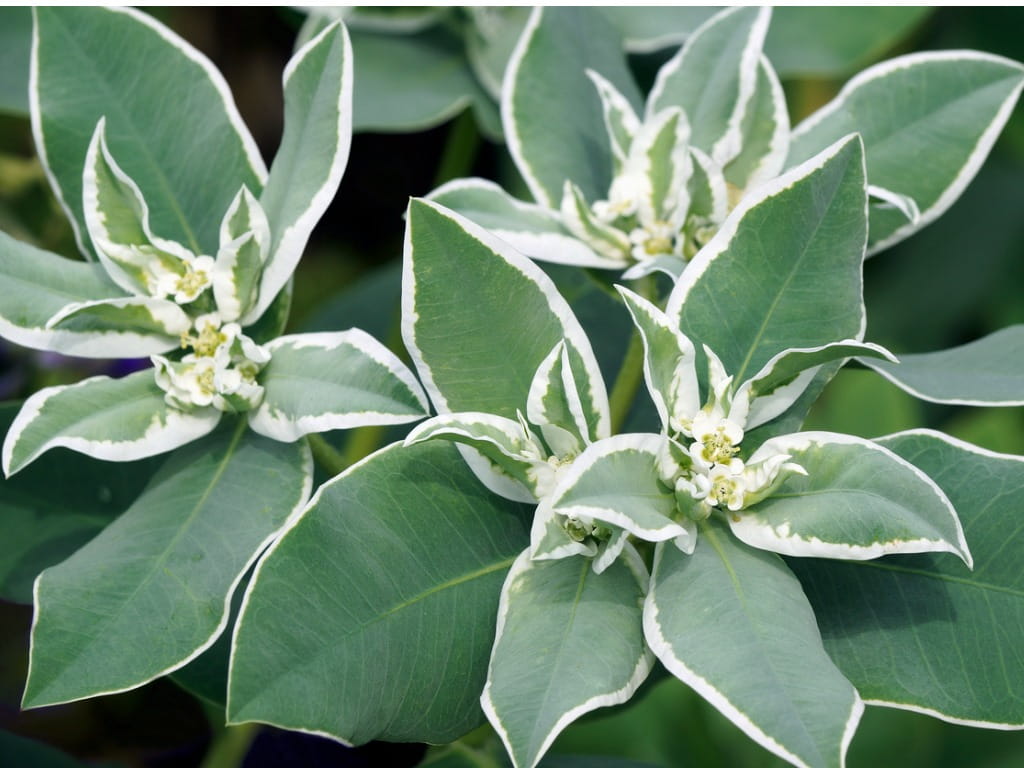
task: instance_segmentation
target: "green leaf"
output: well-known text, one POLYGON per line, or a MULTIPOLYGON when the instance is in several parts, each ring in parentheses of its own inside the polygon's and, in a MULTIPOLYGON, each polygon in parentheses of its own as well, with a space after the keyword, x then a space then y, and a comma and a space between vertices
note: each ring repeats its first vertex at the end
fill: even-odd
POLYGON ((426 199, 440 204, 471 220, 531 258, 571 265, 605 267, 606 261, 568 231, 557 214, 539 205, 526 203, 514 198, 493 182, 477 178, 451 180, 429 194, 426 199))
POLYGON ((355 78, 353 123, 355 131, 418 131, 441 124, 464 110, 476 98, 486 98, 475 81, 463 51, 462 42, 454 33, 441 26, 402 36, 353 28, 351 33, 355 78))
POLYGON ((36 707, 135 688, 186 663, 214 642, 226 625, 231 596, 238 582, 292 512, 301 507, 309 496, 312 480, 312 462, 307 445, 291 446, 256 436, 239 421, 172 455, 131 508, 71 558, 41 574, 35 585, 36 618, 33 625, 30 667, 23 706, 36 707))
POLYGON ((591 433, 603 438, 610 431, 605 387, 586 336, 565 300, 560 296, 549 278, 533 263, 501 241, 470 222, 431 202, 414 200, 410 203, 406 234, 403 300, 403 338, 438 412, 479 411, 512 418, 526 406, 533 375, 555 345, 565 339, 591 433), (461 286, 458 292, 451 291, 453 285, 461 286))
POLYGON ((644 373, 646 385, 657 410, 663 429, 667 429, 672 418, 681 416, 690 419, 701 407, 695 363, 695 349, 691 341, 679 331, 676 324, 653 304, 642 297, 620 286, 616 287, 630 313, 644 345, 644 373))
POLYGON ((681 43, 716 12, 715 8, 687 6, 606 6, 598 9, 622 34, 624 47, 631 53, 650 53, 671 45, 681 43))
POLYGON ((222 76, 202 54, 152 18, 132 9, 51 7, 35 10, 37 44, 33 53, 32 119, 37 148, 57 193, 67 210, 83 253, 88 253, 82 209, 82 177, 87 147, 99 118, 106 116, 109 143, 128 175, 137 182, 152 210, 152 229, 161 236, 182 243, 196 253, 216 253, 220 220, 242 183, 260 191, 267 172, 254 142, 241 120, 222 76), (125 55, 146 66, 125 66, 125 55), (160 106, 170 104, 179 106, 173 115, 160 106), (111 39, 126 41, 123 47, 111 47, 111 39))
POLYGON ((863 338, 864 320, 861 270, 867 232, 865 179, 861 143, 856 137, 848 137, 799 167, 759 187, 735 208, 717 233, 688 266, 670 296, 665 314, 678 317, 684 334, 709 346, 720 358, 735 381, 743 382, 779 353, 791 348, 814 347, 840 340, 863 338))
POLYGON ((265 390, 263 402, 250 416, 250 426, 259 433, 278 440, 293 441, 308 433, 378 424, 398 424, 418 420, 429 413, 426 397, 413 375, 397 357, 379 342, 358 328, 343 332, 289 335, 277 338, 265 345, 272 358, 258 377, 265 390))
POLYGON ((780 7, 775 10, 765 45, 766 52, 777 70, 784 78, 805 77, 842 77, 861 68, 884 54, 922 22, 933 11, 924 7, 840 7, 804 7, 780 7))
POLYGON ((762 55, 759 62, 753 94, 746 108, 740 127, 740 153, 730 161, 725 169, 725 179, 739 190, 745 190, 775 177, 783 170, 789 146, 790 122, 784 93, 775 72, 766 58, 762 55))
POLYGON ((563 341, 558 343, 537 369, 527 397, 526 416, 531 423, 539 426, 544 438, 556 456, 576 454, 582 447, 599 438, 592 430, 588 422, 578 386, 575 380, 567 347, 563 341))
MULTIPOLYGON (((689 541, 694 535, 692 528, 675 521, 676 505, 673 489, 662 482, 659 470, 659 461, 667 449, 665 436, 649 434, 620 434, 589 445, 560 476, 549 503, 556 514, 598 520, 623 529, 645 541, 661 541, 681 537, 689 541)), ((535 525, 534 535, 539 537, 542 533, 535 525)))
POLYGON ((285 111, 283 136, 260 200, 269 224, 271 238, 269 254, 263 273, 256 306, 243 317, 242 325, 254 323, 271 303, 290 278, 303 252, 311 232, 335 195, 348 160, 352 131, 352 91, 353 73, 351 45, 345 27, 339 22, 329 26, 303 47, 288 63, 283 76, 285 111))
POLYGON ((920 218, 912 223, 898 217, 887 217, 885 229, 871 228, 869 252, 873 254, 907 237, 945 212, 976 174, 1010 114, 1024 83, 1024 66, 1014 61, 972 51, 950 51, 913 54, 893 59, 862 72, 847 83, 837 97, 794 129, 787 165, 801 162, 842 136, 857 130, 863 137, 869 183, 913 198, 921 212, 920 218))
POLYGON ((761 52, 770 17, 770 10, 765 8, 735 7, 716 14, 693 33, 675 56, 661 68, 648 99, 647 108, 648 118, 668 107, 682 107, 692 127, 691 144, 707 153, 718 165, 724 165, 741 152, 743 118, 757 85, 761 52))
POLYGON ((49 449, 62 446, 98 459, 120 461, 139 459, 165 452, 205 435, 215 428, 221 416, 219 411, 209 408, 188 413, 169 407, 164 401, 164 392, 157 385, 151 368, 117 379, 99 375, 72 385, 48 387, 38 391, 26 400, 5 439, 2 453, 4 473, 9 477, 23 468, 49 449))
POLYGON ((644 644, 641 627, 641 607, 647 584, 647 572, 636 552, 628 548, 625 561, 616 562, 600 575, 593 573, 588 558, 572 557, 558 560, 532 561, 526 551, 515 561, 502 589, 495 642, 481 703, 490 721, 504 742, 516 768, 533 768, 561 730, 586 712, 627 701, 647 676, 653 660, 644 644))
POLYGON ((410 432, 405 441, 406 447, 430 440, 446 440, 471 447, 494 466, 493 471, 515 487, 491 488, 503 497, 532 503, 540 495, 536 470, 539 464, 543 469, 548 469, 542 450, 536 439, 521 422, 485 413, 461 412, 454 414, 441 414, 419 425, 410 432))
POLYGON ((144 297, 125 297, 69 304, 47 321, 46 330, 71 334, 85 347, 95 352, 97 356, 135 358, 169 351, 180 346, 181 335, 192 328, 192 318, 174 301, 144 297))
POLYGON ((494 100, 500 100, 505 69, 518 39, 528 20, 530 9, 525 7, 468 6, 466 11, 473 22, 465 27, 465 43, 468 60, 477 78, 494 100))
POLYGON ((615 29, 594 9, 555 7, 534 10, 509 62, 502 107, 504 127, 509 149, 536 202, 553 209, 561 201, 566 180, 575 182, 587 200, 603 199, 611 183, 612 159, 604 126, 601 100, 585 71, 591 69, 608 79, 635 107, 642 103, 621 50, 621 42, 615 29))
POLYGON ((1000 330, 983 338, 958 347, 931 353, 902 355, 898 363, 864 359, 858 360, 914 396, 927 401, 949 404, 983 406, 1024 406, 1024 325, 1015 325, 1000 330))
POLYGON ((29 69, 32 35, 32 18, 31 9, 27 7, 9 7, 0 8, 0 112, 25 117, 29 114, 28 88, 29 84, 29 69))
POLYGON ((0 759, 5 765, 20 766, 30 766, 34 768, 118 768, 119 764, 107 763, 97 763, 92 760, 82 762, 43 742, 37 741, 3 730, 0 734, 0 759))
POLYGON ((790 561, 815 609, 828 652, 869 703, 914 710, 966 725, 1008 729, 1024 727, 1024 705, 1018 693, 1024 688, 1024 665, 1018 664, 1024 623, 1024 571, 1019 567, 1024 534, 1015 512, 1024 507, 1024 464, 1019 456, 992 453, 936 432, 921 430, 893 435, 879 442, 932 476, 958 509, 974 558, 974 571, 949 556, 928 554, 891 557, 876 561, 842 562, 807 560, 790 561))
POLYGON ((874 344, 850 340, 831 343, 819 347, 803 349, 791 349, 780 353, 766 363, 762 370, 741 385, 740 391, 747 391, 752 402, 747 416, 745 429, 750 429, 770 421, 786 411, 798 399, 821 369, 822 365, 838 361, 857 355, 874 358, 882 358, 895 362, 895 357, 884 348, 874 344))
POLYGON ((19 241, 0 231, 0 275, 4 288, 0 293, 0 335, 17 344, 33 348, 57 351, 67 354, 85 356, 99 356, 110 355, 103 341, 97 346, 94 336, 50 329, 46 327, 50 318, 70 304, 100 300, 122 295, 122 290, 112 282, 99 265, 69 260, 19 241))
POLYGON ((751 463, 774 454, 784 454, 808 472, 806 476, 791 474, 764 500, 748 509, 728 516, 733 533, 748 545, 786 555, 861 560, 897 553, 952 552, 970 566, 971 557, 957 513, 946 496, 925 473, 876 443, 849 435, 824 432, 804 432, 772 438, 764 443, 750 458, 751 463))
POLYGON ((840 766, 864 707, 859 696, 825 653, 813 613, 799 583, 778 556, 737 544, 719 523, 702 524, 695 551, 689 556, 670 544, 658 544, 644 618, 646 640, 667 669, 684 681, 761 746, 797 766, 840 766))
MULTIPOLYGON (((14 478, 0 480, 0 519, 4 520, 5 534, 0 540, 0 599, 30 604, 32 600, 32 582, 41 571, 63 560, 83 545, 131 504, 163 461, 159 458, 129 463, 111 464, 66 451, 59 450, 41 458, 14 478)), ((0 429, 6 433, 20 407, 19 403, 0 404, 0 429)))
POLYGON ((527 540, 524 523, 528 509, 496 497, 479 485, 451 445, 431 443, 406 449, 398 444, 381 450, 324 485, 302 515, 261 562, 249 588, 234 639, 228 707, 229 722, 257 721, 322 734, 352 744, 378 738, 399 741, 449 742, 482 722, 477 698, 484 683, 501 583, 508 568, 527 540))

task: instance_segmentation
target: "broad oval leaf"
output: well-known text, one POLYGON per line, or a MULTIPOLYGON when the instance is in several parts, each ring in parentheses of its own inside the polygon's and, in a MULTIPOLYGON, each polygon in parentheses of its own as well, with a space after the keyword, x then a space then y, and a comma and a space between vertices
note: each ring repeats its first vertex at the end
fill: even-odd
POLYGON ((19 241, 0 231, 0 275, 4 288, 0 293, 0 335, 18 345, 82 356, 110 356, 110 351, 102 344, 95 348, 96 336, 47 328, 47 321, 70 304, 101 300, 124 295, 123 291, 113 283, 98 264, 70 260, 19 241))
POLYGON ((771 13, 768 8, 734 7, 717 14, 695 30, 677 54, 659 72, 647 104, 648 118, 667 107, 682 107, 692 127, 692 144, 709 155, 718 165, 725 165, 741 152, 743 118, 758 81, 761 52, 771 13))
POLYGON ((378 738, 399 741, 450 742, 482 722, 477 698, 483 686, 502 579, 527 540, 524 522, 528 509, 493 496, 477 482, 455 450, 441 442, 407 448, 392 444, 322 486, 302 515, 261 562, 247 591, 233 643, 228 706, 229 722, 257 721, 324 735, 351 744, 378 738))
POLYGON ((980 339, 958 347, 931 353, 901 355, 898 364, 883 361, 857 358, 859 362, 875 370, 887 379, 914 396, 927 401, 947 404, 985 406, 1024 406, 1024 325, 1015 325, 1000 330, 980 339))
POLYGON ((859 695, 827 656, 810 606, 799 583, 779 556, 737 544, 720 523, 702 524, 694 552, 688 556, 669 543, 658 544, 643 622, 648 643, 667 669, 700 694, 757 743, 796 766, 841 766, 864 707, 859 695))
POLYGON ((36 9, 30 92, 32 123, 37 148, 55 191, 67 210, 83 253, 89 254, 82 210, 82 177, 87 147, 99 118, 107 117, 107 137, 112 150, 141 189, 151 208, 153 232, 181 243, 196 253, 216 253, 220 220, 243 182, 253 191, 261 189, 267 171, 252 138, 242 122, 223 77, 204 56, 171 31, 148 16, 132 9, 50 7, 36 9), (179 105, 172 120, 161 104, 179 105), (146 64, 144 68, 125 65, 125 56, 146 64), (127 42, 121 47, 111 48, 111 38, 127 42))
POLYGON ((43 388, 27 399, 7 434, 3 446, 2 456, 4 473, 9 477, 53 447, 62 446, 95 458, 111 461, 123 461, 143 458, 165 452, 205 435, 216 427, 221 414, 213 408, 202 409, 189 413, 172 408, 164 402, 164 391, 157 386, 152 369, 146 369, 118 379, 98 375, 72 385, 43 388))
POLYGON ((876 443, 849 435, 823 432, 805 432, 768 439, 750 458, 750 463, 774 454, 786 454, 807 472, 806 476, 791 474, 768 498, 746 510, 728 515, 733 534, 751 546, 787 555, 863 560, 896 553, 952 552, 970 566, 971 556, 956 512, 945 495, 926 474, 876 443))
POLYGON ((291 277, 314 227, 335 195, 347 163, 352 135, 352 52, 346 28, 339 22, 329 26, 299 50, 286 66, 283 77, 285 109, 283 136, 260 199, 270 227, 270 252, 263 272, 256 306, 243 317, 242 325, 254 323, 272 302, 291 277))
POLYGON ((559 732, 587 711, 627 701, 648 675, 653 660, 644 643, 641 623, 642 605, 647 585, 647 571, 635 550, 627 548, 624 558, 597 575, 592 571, 588 557, 535 561, 524 551, 511 568, 502 590, 495 641, 481 703, 492 725, 500 735, 516 768, 534 768, 559 732))
POLYGON ((599 12, 591 8, 535 8, 506 68, 502 102, 502 117, 507 144, 519 170, 538 204, 557 209, 566 180, 576 183, 587 200, 603 199, 611 182, 612 155, 604 125, 601 99, 585 71, 593 69, 614 85, 636 108, 642 102, 626 63, 618 33, 599 12))
POLYGON ((1010 114, 1024 84, 1024 66, 1008 59, 971 51, 950 51, 913 54, 893 59, 865 70, 849 81, 837 97, 794 129, 787 165, 802 162, 842 136, 857 130, 863 137, 869 183, 913 198, 922 214, 916 222, 887 216, 885 229, 872 228, 868 252, 875 253, 907 237, 945 212, 976 174, 1010 114))
POLYGON ((240 420, 172 455, 129 509, 99 535, 62 564, 42 572, 34 587, 36 609, 29 672, 23 706, 36 707, 135 688, 184 664, 213 643, 226 626, 232 593, 243 575, 292 513, 304 504, 312 488, 312 460, 306 445, 289 445, 256 436, 240 420))
POLYGON ((378 424, 399 424, 417 420, 427 415, 428 407, 425 395, 412 374, 394 354, 368 334, 358 329, 341 332, 289 335, 276 338, 265 346, 272 358, 258 377, 265 391, 262 403, 250 416, 250 424, 255 431, 278 440, 293 441, 308 433, 378 424))
POLYGON ((46 330, 68 333, 79 339, 77 346, 98 356, 136 358, 168 351, 180 346, 181 335, 192 327, 192 318, 175 302, 161 299, 133 296, 69 304, 47 321, 46 330))
POLYGON ((678 317, 682 332, 692 339, 699 339, 718 355, 735 381, 744 381, 777 354, 793 347, 814 347, 843 339, 862 339, 864 329, 862 265, 867 233, 867 212, 862 143, 855 136, 845 138, 806 163, 757 188, 728 217, 717 234, 692 260, 670 295, 666 315, 678 317))
POLYGON ((834 660, 870 703, 918 711, 959 724, 1005 729, 1024 729, 1024 664, 1020 663, 1020 638, 1024 633, 1024 572, 1019 566, 1024 537, 1017 512, 1024 507, 1024 458, 986 451, 937 432, 918 430, 883 438, 879 442, 930 475, 956 505, 974 558, 974 571, 947 555, 924 554, 888 557, 877 561, 845 562, 800 559, 790 561, 814 607, 826 647, 834 660))
POLYGON ((435 203, 413 199, 410 204, 407 221, 403 283, 403 338, 438 412, 480 411, 515 419, 517 410, 525 410, 534 373, 556 344, 564 339, 591 433, 602 438, 610 433, 606 390, 589 343, 578 321, 551 281, 535 264, 490 233, 435 203))

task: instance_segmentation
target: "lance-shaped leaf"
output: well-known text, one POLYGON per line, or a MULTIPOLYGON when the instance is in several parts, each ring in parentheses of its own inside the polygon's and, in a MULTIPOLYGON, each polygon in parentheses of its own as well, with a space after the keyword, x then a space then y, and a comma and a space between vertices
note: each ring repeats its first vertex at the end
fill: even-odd
POLYGON ((0 277, 5 288, 0 293, 0 335, 13 342, 28 347, 84 356, 109 356, 109 351, 96 350, 90 355, 96 337, 46 327, 49 320, 68 305, 95 301, 123 295, 122 290, 112 282, 99 265, 69 260, 12 238, 0 231, 0 277))
POLYGON ((219 315, 223 322, 236 321, 253 307, 257 303, 260 281, 264 259, 264 254, 254 233, 249 232, 223 246, 218 253, 217 259, 210 274, 211 286, 219 315))
POLYGON ((857 130, 864 139, 869 183, 913 198, 921 212, 919 220, 911 222, 888 216, 885 229, 872 227, 869 252, 874 253, 896 243, 937 218, 957 199, 979 169, 1010 114, 1024 84, 1024 65, 1003 58, 973 51, 950 51, 913 54, 893 59, 862 72, 847 83, 836 98, 793 130, 788 165, 802 162, 842 136, 857 130))
POLYGON ((775 71, 765 56, 761 55, 754 91, 748 104, 740 127, 741 139, 741 149, 738 155, 729 161, 725 169, 725 176, 728 182, 741 191, 778 176, 784 167, 789 147, 790 122, 784 93, 775 71))
POLYGON ((757 188, 740 203, 683 274, 669 298, 666 314, 679 318, 681 330, 691 339, 700 339, 718 355, 735 381, 743 381, 777 354, 791 348, 814 347, 844 339, 861 339, 864 331, 864 309, 862 291, 862 263, 867 234, 867 213, 862 146, 856 136, 841 140, 806 163, 757 188))
POLYGON ((556 455, 574 454, 599 437, 591 431, 581 399, 578 386, 573 375, 568 349, 563 341, 558 343, 537 369, 528 394, 526 414, 530 422, 539 426, 546 442, 556 455))
POLYGON ((693 126, 692 144, 705 152, 719 165, 724 165, 739 154, 742 148, 742 127, 745 111, 754 93, 758 78, 761 52, 770 17, 770 9, 737 7, 722 12, 711 18, 691 35, 681 49, 659 72, 647 103, 648 117, 667 107, 681 107, 693 126))
POLYGON ((256 436, 240 420, 172 456, 133 505, 111 525, 69 559, 41 574, 34 587, 36 609, 24 706, 36 707, 134 688, 183 665, 214 642, 226 625, 232 590, 293 511, 305 504, 312 487, 312 462, 307 445, 288 445, 256 436))
POLYGON ((796 579, 779 556, 749 548, 734 541, 719 523, 702 524, 695 551, 689 556, 667 542, 657 546, 650 588, 644 611, 644 626, 647 642, 666 668, 710 702, 754 741, 796 766, 841 766, 864 707, 859 695, 827 656, 810 606, 796 579))
POLYGON ((617 31, 595 9, 553 7, 534 10, 508 64, 502 102, 502 118, 509 149, 536 202, 549 208, 558 207, 566 180, 575 182, 587 200, 598 200, 606 194, 612 177, 612 157, 604 127, 602 102, 586 73, 592 69, 611 83, 635 108, 642 102, 626 63, 617 31))
POLYGON ((221 247, 251 232, 263 256, 269 253, 271 245, 270 225, 265 210, 246 185, 242 185, 225 214, 221 222, 219 237, 221 247))
POLYGON ((620 434, 595 443, 578 456, 560 477, 550 500, 552 510, 561 515, 592 518, 623 529, 637 537, 649 541, 661 541, 681 536, 689 540, 695 535, 692 527, 675 521, 676 505, 673 489, 662 482, 659 470, 659 461, 666 450, 665 436, 649 434, 620 434))
POLYGON ((165 352, 180 346, 181 335, 191 328, 192 320, 179 305, 172 301, 142 297, 126 297, 69 304, 50 318, 45 330, 71 333, 77 340, 75 344, 64 345, 63 352, 81 354, 85 351, 96 357, 138 357, 165 352))
POLYGON ((895 363, 897 359, 887 350, 875 344, 848 340, 813 348, 785 350, 767 362, 762 370, 741 385, 739 392, 750 399, 750 409, 747 415, 745 429, 751 429, 775 418, 783 413, 797 401, 824 364, 858 355, 866 357, 885 359, 895 363))
POLYGON ((264 345, 272 358, 258 377, 265 391, 262 403, 250 416, 250 424, 254 430, 275 439, 291 442, 308 433, 378 424, 399 424, 417 420, 427 415, 428 408, 426 396, 412 374, 398 358, 378 341, 358 328, 343 332, 319 333, 282 336, 264 345))
POLYGON ((961 346, 937 352, 901 356, 899 365, 882 361, 863 359, 863 363, 914 396, 927 401, 949 404, 987 406, 1024 406, 1024 325, 1015 325, 1000 330, 985 337, 961 346))
POLYGON ((5 438, 2 455, 4 473, 9 477, 50 448, 61 446, 102 460, 123 461, 142 458, 165 452, 205 435, 216 427, 221 413, 212 408, 186 412, 169 407, 164 401, 164 392, 156 384, 152 370, 142 370, 120 379, 97 376, 72 385, 43 388, 27 399, 5 438))
POLYGON ((529 18, 530 7, 469 6, 467 10, 472 23, 466 26, 464 33, 467 58, 476 76, 492 99, 500 101, 502 83, 506 66, 518 39, 529 18))
POLYGON ((519 421, 484 413, 470 412, 462 412, 455 414, 442 414, 430 419, 412 430, 405 440, 407 446, 430 440, 446 440, 469 446, 494 465, 493 471, 518 486, 519 493, 496 490, 502 496, 516 500, 532 500, 539 496, 535 466, 546 463, 541 454, 541 448, 535 439, 519 421))
POLYGON ((628 235, 618 228, 599 219, 594 213, 591 206, 578 186, 567 180, 565 184, 559 210, 566 228, 577 237, 589 245, 598 256, 598 261, 589 265, 601 268, 620 268, 628 264, 628 256, 632 247, 628 235))
POLYGON ((329 26, 297 52, 287 66, 283 76, 285 105, 284 134, 260 200, 270 225, 271 241, 269 257, 262 277, 257 305, 243 319, 244 326, 256 321, 291 277, 314 227, 333 198, 341 180, 348 158, 352 132, 352 53, 347 31, 341 22, 329 26))
POLYGON ((267 172, 254 142, 241 120, 222 76, 202 54, 151 17, 130 9, 51 7, 36 9, 30 92, 32 120, 35 142, 54 188, 67 210, 83 253, 92 253, 86 243, 82 199, 82 176, 87 148, 98 120, 106 116, 109 145, 129 176, 137 182, 151 208, 153 230, 161 236, 184 244, 196 254, 216 252, 220 220, 242 183, 259 191, 267 172), (110 47, 111 38, 131 42, 120 56, 110 47), (145 68, 125 66, 125 55, 147 63, 145 68), (172 120, 161 105, 180 105, 172 120))
POLYGON ((925 473, 876 443, 849 435, 823 432, 804 432, 772 438, 764 443, 750 458, 751 463, 774 454, 786 454, 808 474, 790 474, 766 499, 747 510, 728 516, 733 533, 749 545, 788 555, 860 560, 898 553, 953 552, 969 566, 972 562, 959 518, 948 498, 925 473))
POLYGON ((438 412, 479 411, 512 418, 525 407, 535 371, 557 343, 564 340, 591 434, 602 437, 610 433, 606 390, 589 343, 577 319, 552 282, 535 264, 478 226, 434 203, 413 199, 408 211, 403 282, 403 338, 438 412), (460 292, 452 292, 452 285, 460 285, 460 292))
MULTIPOLYGON (((41 571, 62 561, 90 540, 134 501, 162 462, 160 458, 143 460, 128 464, 103 462, 70 452, 59 450, 42 457, 16 477, 0 480, 0 519, 4 520, 5 534, 0 541, 0 599, 27 604, 32 603, 32 583, 41 571)), ((6 433, 20 408, 20 403, 0 404, 0 430, 6 433)))
POLYGON ((700 408, 700 399, 695 362, 695 350, 691 341, 679 331, 676 324, 653 304, 642 297, 620 286, 616 286, 630 313, 644 343, 644 374, 648 390, 658 412, 663 429, 667 429, 672 417, 692 418, 700 408))
POLYGON ((976 562, 973 572, 956 559, 943 554, 897 556, 875 561, 845 562, 800 559, 790 561, 812 602, 828 652, 868 702, 923 712, 959 724, 1004 729, 1024 728, 1024 704, 1019 695, 1024 686, 1024 664, 1020 664, 1020 638, 1024 632, 1024 574, 1019 564, 1024 535, 1016 512, 1024 507, 1024 461, 1021 457, 992 453, 933 431, 919 430, 884 438, 880 442, 932 476, 957 507, 976 562))
POLYGON ((693 172, 689 184, 690 206, 689 215, 699 217, 714 223, 723 221, 729 210, 729 194, 727 184, 721 168, 704 153, 698 149, 691 147, 691 153, 693 157, 693 172))
POLYGON ((112 279, 127 292, 142 295, 155 295, 156 279, 159 274, 181 272, 184 261, 190 261, 195 255, 178 243, 155 236, 151 228, 148 206, 137 184, 121 167, 110 152, 106 139, 106 117, 98 121, 87 151, 83 176, 83 213, 91 244, 100 261, 112 279))
POLYGON ((626 174, 635 175, 639 183, 638 196, 638 217, 643 224, 664 221, 679 223, 689 208, 687 182, 692 172, 692 161, 689 147, 690 127, 685 113, 677 107, 668 107, 646 119, 632 143, 626 165, 626 174))
POLYGON ((493 182, 483 179, 471 178, 453 180, 432 192, 426 199, 436 202, 462 215, 511 245, 517 250, 531 258, 580 266, 608 268, 608 260, 595 252, 566 229, 557 214, 541 206, 525 203, 511 196, 493 182))
POLYGON ((603 117, 613 157, 613 171, 616 175, 621 169, 627 158, 631 144, 641 125, 639 118, 627 98, 618 91, 613 84, 596 71, 588 69, 586 73, 596 88, 601 99, 603 117))
POLYGON ((260 563, 247 592, 233 642, 228 709, 229 722, 258 721, 324 735, 350 744, 378 738, 399 741, 450 742, 483 721, 477 699, 483 686, 502 579, 527 539, 524 522, 528 509, 493 496, 476 481, 452 446, 433 443, 408 448, 393 444, 323 485, 301 516, 260 563))
POLYGON ((646 569, 634 549, 627 547, 625 556, 599 575, 592 572, 589 559, 578 557, 534 562, 526 551, 515 562, 502 590, 495 641, 481 703, 490 721, 502 739, 516 768, 534 768, 559 732, 586 712, 627 701, 647 676, 653 661, 642 639, 641 612, 648 579, 646 569))

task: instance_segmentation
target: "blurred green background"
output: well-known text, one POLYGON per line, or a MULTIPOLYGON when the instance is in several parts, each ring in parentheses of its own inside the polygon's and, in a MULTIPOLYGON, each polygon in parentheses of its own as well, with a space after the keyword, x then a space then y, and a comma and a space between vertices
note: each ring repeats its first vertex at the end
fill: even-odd
MULTIPOLYGON (((164 679, 127 694, 23 713, 18 706, 26 668, 31 607, 0 602, 0 766, 120 765, 125 766, 397 766, 417 764, 426 751, 423 745, 370 745, 353 751, 324 740, 266 729, 222 729, 222 710, 164 679)), ((409 195, 423 195, 453 176, 480 175, 518 192, 523 189, 503 146, 485 137, 469 109, 440 126, 412 133, 357 133, 340 192, 316 232, 296 276, 291 330, 340 330, 357 324, 402 353, 397 323, 403 210, 409 195)), ((899 353, 932 351, 966 343, 1024 318, 1024 110, 1019 104, 994 151, 962 198, 942 218, 912 238, 866 263, 867 338, 899 353)), ((602 766, 596 758, 561 761, 558 754, 619 756, 650 765, 753 768, 782 765, 676 680, 664 676, 646 685, 631 705, 587 716, 557 739, 549 765, 602 766)), ((802 52, 819 75, 799 74, 799 61, 775 61, 792 74, 784 79, 794 123, 832 97, 848 75, 874 61, 914 50, 973 48, 1024 61, 1024 8, 942 8, 902 14, 900 23, 886 19, 883 43, 850 53, 841 50, 849 35, 816 34, 784 41, 775 54, 779 59, 802 52)), ((304 16, 290 9, 203 8, 149 10, 211 58, 224 74, 265 157, 272 156, 281 132, 280 76, 304 16)), ((29 122, 16 108, 24 96, 31 16, 23 8, 0 11, 0 143, 0 229, 74 258, 72 235, 34 154, 29 122)), ((1024 409, 970 409, 922 404, 868 371, 851 367, 840 372, 811 413, 807 426, 871 437, 911 427, 930 426, 993 450, 1024 454, 1024 409)), ((1024 766, 1024 733, 970 729, 907 712, 869 708, 850 749, 849 768, 895 765, 908 768, 1024 766)), ((102 362, 69 360, 0 343, 0 400, 19 399, 45 385, 73 381, 105 368, 102 362)), ((366 452, 388 436, 374 432, 336 438, 351 457, 366 452)), ((624 336, 609 328, 600 342, 612 374, 624 336)), ((639 79, 646 79, 665 55, 647 54, 632 59, 639 79)), ((480 765, 449 751, 432 751, 433 765, 480 765)), ((556 274, 569 291, 578 291, 579 311, 588 314, 586 290, 564 274, 556 274)), ((484 758, 494 744, 485 729, 468 740, 485 745, 484 758)))

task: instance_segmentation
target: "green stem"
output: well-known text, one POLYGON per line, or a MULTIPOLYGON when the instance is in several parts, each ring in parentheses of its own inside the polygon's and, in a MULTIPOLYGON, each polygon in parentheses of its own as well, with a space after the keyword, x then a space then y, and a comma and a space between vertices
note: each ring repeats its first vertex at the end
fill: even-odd
POLYGON ((315 462, 332 476, 339 474, 350 465, 345 456, 331 445, 322 435, 314 433, 307 435, 307 437, 315 462))
POLYGON ((449 131, 434 180, 435 188, 450 180, 468 175, 472 169, 481 140, 472 110, 468 107, 455 119, 449 131))
POLYGON ((216 734, 200 768, 231 768, 242 765, 244 759, 261 727, 258 723, 245 723, 240 725, 225 727, 216 734))

